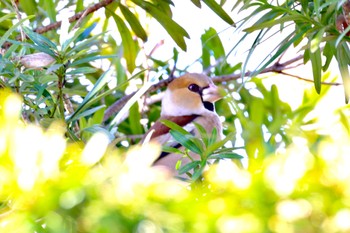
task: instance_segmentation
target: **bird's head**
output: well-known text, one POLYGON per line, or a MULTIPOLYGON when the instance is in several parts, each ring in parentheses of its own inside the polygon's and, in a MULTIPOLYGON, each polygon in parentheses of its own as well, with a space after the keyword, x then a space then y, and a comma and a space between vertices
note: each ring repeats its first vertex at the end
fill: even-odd
POLYGON ((162 101, 162 107, 161 116, 174 116, 191 115, 196 114, 200 115, 207 111, 214 111, 213 103, 221 98, 217 87, 208 76, 201 74, 193 73, 189 73, 175 79, 169 84, 162 101))

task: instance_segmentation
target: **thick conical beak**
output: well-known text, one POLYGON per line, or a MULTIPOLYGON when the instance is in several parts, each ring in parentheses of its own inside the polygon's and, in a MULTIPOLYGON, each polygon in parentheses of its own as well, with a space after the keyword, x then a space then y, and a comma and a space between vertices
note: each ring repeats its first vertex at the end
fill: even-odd
POLYGON ((215 85, 214 84, 210 84, 209 87, 203 89, 202 94, 203 101, 207 101, 213 103, 218 100, 222 98, 222 97, 219 92, 219 88, 215 85))

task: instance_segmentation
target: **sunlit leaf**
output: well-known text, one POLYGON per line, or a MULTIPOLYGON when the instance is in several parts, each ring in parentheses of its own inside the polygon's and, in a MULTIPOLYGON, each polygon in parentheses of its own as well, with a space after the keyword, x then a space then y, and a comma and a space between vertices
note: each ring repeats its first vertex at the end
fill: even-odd
POLYGON ((188 149, 193 152, 199 155, 203 154, 202 153, 202 149, 195 144, 191 139, 193 137, 186 135, 185 135, 179 132, 174 130, 170 130, 170 134, 172 135, 175 140, 188 149))
POLYGON ((322 50, 318 49, 313 53, 314 52, 310 52, 310 58, 312 66, 313 75, 315 88, 317 93, 319 94, 321 91, 321 78, 322 72, 321 74, 322 68, 321 51, 322 50))
POLYGON ((148 37, 139 20, 128 8, 121 4, 119 4, 119 7, 126 20, 127 20, 130 26, 136 35, 144 41, 147 41, 147 37, 148 37))
POLYGON ((119 32, 122 39, 123 50, 123 54, 127 62, 127 66, 130 73, 131 72, 135 69, 135 61, 137 54, 137 46, 131 35, 129 30, 122 19, 116 14, 112 12, 113 13, 111 13, 117 25, 118 29, 119 32))
POLYGON ((183 165, 185 166, 180 167, 179 171, 178 169, 179 174, 183 174, 190 171, 196 167, 200 165, 200 161, 195 161, 191 162, 187 164, 183 165))
POLYGON ((152 4, 148 2, 144 2, 140 0, 134 0, 132 1, 144 9, 158 21, 165 29, 173 39, 176 43, 182 50, 186 51, 187 47, 184 38, 185 37, 189 38, 189 36, 187 32, 179 25, 174 21, 166 14, 152 4))
POLYGON ((221 18, 230 25, 234 25, 234 21, 232 19, 223 9, 215 0, 201 0, 212 10, 221 18))

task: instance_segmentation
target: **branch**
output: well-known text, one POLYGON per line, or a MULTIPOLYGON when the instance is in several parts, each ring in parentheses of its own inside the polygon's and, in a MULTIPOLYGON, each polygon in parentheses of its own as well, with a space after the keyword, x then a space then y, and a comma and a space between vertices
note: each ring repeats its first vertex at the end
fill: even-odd
MULTIPOLYGON (((69 18, 69 23, 71 23, 77 21, 78 21, 77 25, 79 25, 80 21, 88 15, 98 10, 103 7, 105 7, 115 1, 113 0, 104 0, 100 2, 95 4, 76 14, 69 18)), ((33 31, 39 34, 42 34, 51 30, 54 30, 60 27, 62 23, 62 21, 58 21, 58 22, 53 23, 46 26, 38 27, 33 31)), ((3 47, 6 48, 10 47, 11 43, 7 42, 8 43, 4 43, 3 47)), ((16 40, 21 40, 21 37, 17 37, 16 40)))
MULTIPOLYGON (((308 82, 312 82, 313 83, 314 81, 310 79, 305 78, 292 74, 287 73, 283 71, 279 73, 281 73, 281 74, 292 77, 308 82)), ((334 82, 321 82, 322 85, 338 86, 342 85, 342 83, 334 82)))
MULTIPOLYGON (((126 103, 131 99, 136 92, 131 93, 131 94, 124 96, 109 107, 106 109, 105 114, 102 122, 106 122, 112 115, 114 115, 121 110, 126 103)), ((261 73, 266 73, 271 72, 280 73, 284 70, 291 69, 290 64, 291 65, 303 59, 303 55, 300 55, 287 61, 283 63, 276 62, 275 64, 262 70, 261 73)), ((226 75, 213 77, 212 79, 214 83, 220 83, 239 79, 241 76, 241 74, 233 74, 231 75, 226 75)), ((152 86, 151 87, 145 94, 147 94, 155 91, 167 86, 174 78, 175 77, 171 76, 168 79, 164 80, 162 80, 158 83, 152 86)), ((253 73, 249 71, 244 74, 244 77, 250 76, 253 73)), ((294 65, 293 68, 295 67, 294 65)))

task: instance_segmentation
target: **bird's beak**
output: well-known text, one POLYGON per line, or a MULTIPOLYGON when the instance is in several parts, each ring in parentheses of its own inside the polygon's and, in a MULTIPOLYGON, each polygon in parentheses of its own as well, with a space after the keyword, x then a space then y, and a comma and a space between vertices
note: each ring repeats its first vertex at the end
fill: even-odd
POLYGON ((202 94, 203 101, 207 101, 213 103, 218 100, 222 98, 222 97, 219 92, 219 88, 215 85, 214 84, 210 84, 208 88, 203 89, 202 94))

